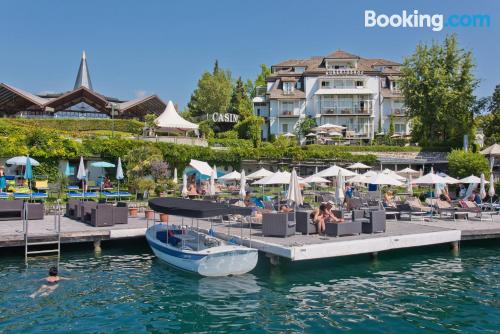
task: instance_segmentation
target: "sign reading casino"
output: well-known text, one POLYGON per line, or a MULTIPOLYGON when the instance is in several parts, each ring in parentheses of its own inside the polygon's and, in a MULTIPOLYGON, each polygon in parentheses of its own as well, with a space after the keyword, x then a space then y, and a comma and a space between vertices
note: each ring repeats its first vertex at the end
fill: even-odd
POLYGON ((207 119, 210 120, 210 118, 213 122, 218 123, 237 123, 239 119, 239 115, 230 113, 213 113, 211 114, 207 114, 207 119))

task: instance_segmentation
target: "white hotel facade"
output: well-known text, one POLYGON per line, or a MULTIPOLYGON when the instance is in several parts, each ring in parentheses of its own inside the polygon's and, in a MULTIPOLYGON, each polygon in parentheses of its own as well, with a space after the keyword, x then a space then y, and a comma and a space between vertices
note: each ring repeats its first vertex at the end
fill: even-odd
POLYGON ((381 119, 382 132, 388 132, 391 114, 393 117, 396 135, 409 135, 410 129, 409 119, 405 116, 404 101, 398 86, 401 64, 389 60, 362 58, 344 51, 338 50, 326 56, 299 60, 288 60, 271 66, 271 74, 266 79, 266 87, 258 87, 256 96, 253 100, 255 114, 264 117, 266 122, 263 128, 263 138, 267 139, 271 135, 293 133, 297 123, 308 116, 315 119, 317 125, 329 123, 346 127, 342 134, 345 140, 356 141, 373 139, 378 130, 379 118, 381 119))

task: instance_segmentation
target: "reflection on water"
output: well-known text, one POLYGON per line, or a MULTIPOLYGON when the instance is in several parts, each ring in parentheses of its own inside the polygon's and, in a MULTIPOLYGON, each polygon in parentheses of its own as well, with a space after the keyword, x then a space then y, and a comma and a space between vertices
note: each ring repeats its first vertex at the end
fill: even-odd
POLYGON ((242 331, 251 333, 274 332, 330 332, 350 330, 356 333, 371 332, 388 333, 455 332, 496 332, 500 319, 499 293, 500 289, 500 246, 462 248, 460 256, 456 257, 442 250, 428 253, 407 252, 381 255, 376 262, 353 258, 303 263, 288 263, 272 268, 265 264, 265 257, 252 273, 236 277, 202 278, 173 268, 159 261, 144 247, 105 250, 101 256, 79 250, 63 252, 61 275, 73 279, 62 283, 51 296, 33 299, 28 297, 41 285, 49 264, 39 261, 26 270, 20 257, 2 257, 0 263, 0 332, 26 333, 83 331, 88 332, 150 332, 231 332, 242 331))

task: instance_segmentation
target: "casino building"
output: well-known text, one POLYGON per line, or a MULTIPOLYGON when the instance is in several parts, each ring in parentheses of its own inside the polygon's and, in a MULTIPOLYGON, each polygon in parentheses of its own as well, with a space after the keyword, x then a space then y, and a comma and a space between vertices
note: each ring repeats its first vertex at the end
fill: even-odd
POLYGON ((153 113, 159 115, 165 110, 166 105, 156 94, 127 101, 112 97, 109 97, 94 91, 88 68, 85 51, 83 51, 79 69, 73 89, 66 92, 50 94, 33 94, 5 83, 0 83, 0 117, 52 118, 111 118, 112 114, 114 118, 135 118, 142 119, 146 114, 153 113))

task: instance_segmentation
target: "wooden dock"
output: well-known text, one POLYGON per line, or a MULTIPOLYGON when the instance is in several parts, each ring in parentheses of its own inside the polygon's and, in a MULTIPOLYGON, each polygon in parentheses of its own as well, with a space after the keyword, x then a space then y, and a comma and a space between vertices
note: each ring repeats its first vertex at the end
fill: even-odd
MULTIPOLYGON (((216 235, 225 240, 235 240, 277 258, 282 257, 294 261, 373 253, 402 248, 418 247, 449 243, 456 243, 462 240, 466 240, 500 238, 500 215, 495 215, 492 220, 481 221, 475 219, 467 221, 440 220, 411 222, 405 221, 387 222, 387 229, 386 233, 368 234, 362 234, 358 236, 332 237, 327 237, 316 235, 295 235, 287 238, 267 237, 262 236, 260 229, 251 229, 238 223, 228 224, 217 223, 213 225, 216 235)), ((131 238, 143 238, 148 224, 144 218, 129 218, 129 223, 110 227, 94 227, 62 216, 61 221, 61 243, 97 242, 100 246, 101 241, 131 238)), ((22 221, 0 221, 0 247, 13 247, 24 246, 24 237, 22 231, 22 221)), ((43 220, 29 221, 30 239, 43 241, 45 236, 51 235, 54 227, 54 216, 48 216, 43 220)), ((192 225, 191 219, 182 220, 178 217, 170 217, 170 223, 192 225)), ((198 225, 201 230, 208 231, 211 225, 208 221, 200 220, 198 225)))

